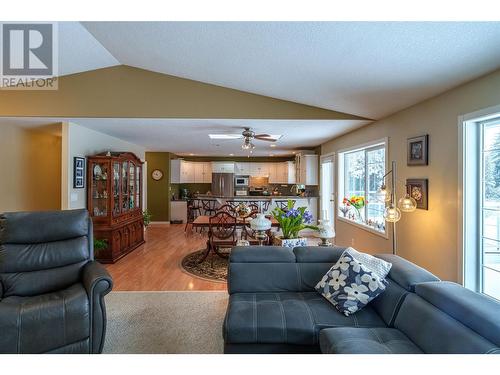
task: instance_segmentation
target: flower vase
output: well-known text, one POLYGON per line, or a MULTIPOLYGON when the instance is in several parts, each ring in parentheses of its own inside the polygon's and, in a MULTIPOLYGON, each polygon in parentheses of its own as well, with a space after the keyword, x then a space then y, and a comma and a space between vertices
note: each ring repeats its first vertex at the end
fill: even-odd
POLYGON ((287 239, 285 239, 281 237, 274 237, 273 240, 273 245, 291 248, 303 246, 307 246, 307 238, 302 237, 287 239))

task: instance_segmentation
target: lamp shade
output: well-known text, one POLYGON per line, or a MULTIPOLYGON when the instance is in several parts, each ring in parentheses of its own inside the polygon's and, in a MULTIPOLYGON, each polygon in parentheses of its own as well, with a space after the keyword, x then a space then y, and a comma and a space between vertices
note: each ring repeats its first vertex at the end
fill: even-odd
POLYGON ((265 217, 265 214, 261 213, 258 213, 255 218, 250 221, 250 226, 252 230, 259 231, 266 231, 270 229, 272 224, 270 220, 265 217))
POLYGON ((417 207, 417 203, 415 199, 413 198, 407 193, 405 196, 400 199, 399 200, 398 205, 402 212, 411 212, 415 211, 417 207))
POLYGON ((380 187, 376 194, 377 198, 380 202, 387 202, 391 200, 391 195, 387 188, 385 184, 380 187))
POLYGON ((391 204, 391 205, 385 208, 383 215, 384 219, 388 222, 397 222, 400 220, 401 216, 401 212, 398 208, 391 204))

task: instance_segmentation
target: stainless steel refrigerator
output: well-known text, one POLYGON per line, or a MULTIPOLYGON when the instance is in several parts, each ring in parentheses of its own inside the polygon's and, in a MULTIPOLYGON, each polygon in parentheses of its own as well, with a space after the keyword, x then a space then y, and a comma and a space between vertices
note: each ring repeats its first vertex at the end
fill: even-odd
POLYGON ((234 197, 234 173, 212 173, 212 186, 211 191, 212 195, 218 196, 229 197, 234 197))

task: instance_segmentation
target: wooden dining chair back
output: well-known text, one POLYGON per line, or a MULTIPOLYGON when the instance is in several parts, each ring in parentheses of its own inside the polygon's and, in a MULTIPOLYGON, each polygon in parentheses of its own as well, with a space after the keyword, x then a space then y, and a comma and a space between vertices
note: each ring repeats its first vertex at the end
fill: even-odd
POLYGON ((204 215, 206 215, 210 216, 215 215, 217 211, 217 207, 218 203, 216 199, 202 199, 201 201, 203 212, 204 210, 204 215))
POLYGON ((236 245, 238 239, 237 236, 237 218, 226 211, 220 211, 209 218, 209 236, 208 245, 214 252, 220 255, 219 250, 220 247, 232 247, 236 245))
MULTIPOLYGON (((287 211, 288 209, 288 200, 276 200, 275 203, 276 207, 277 207, 283 210, 283 211, 287 211)), ((295 204, 295 201, 291 201, 293 202, 292 209, 295 204)))
POLYGON ((236 209, 242 201, 228 200, 227 200, 225 204, 231 206, 235 212, 236 209))
POLYGON ((192 228, 192 224, 197 217, 202 215, 201 214, 201 205, 198 199, 191 199, 187 201, 187 218, 185 227, 184 231, 186 231, 191 224, 191 230, 192 228))
POLYGON ((233 216, 236 216, 236 212, 235 207, 229 204, 225 204, 223 205, 217 209, 217 212, 222 212, 220 211, 227 212, 233 216))
POLYGON ((272 200, 268 200, 260 202, 261 206, 261 211, 262 213, 266 213, 269 209, 269 208, 271 201, 272 200))

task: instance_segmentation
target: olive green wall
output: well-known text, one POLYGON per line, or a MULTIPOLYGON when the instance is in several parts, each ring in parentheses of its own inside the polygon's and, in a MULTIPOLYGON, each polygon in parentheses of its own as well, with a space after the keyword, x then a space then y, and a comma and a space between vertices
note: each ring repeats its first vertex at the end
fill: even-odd
POLYGON ((170 196, 169 192, 170 184, 170 165, 171 153, 165 152, 146 152, 147 172, 147 206, 149 211, 152 215, 152 222, 169 221, 170 209, 170 196), (151 172, 156 169, 163 171, 163 178, 158 181, 153 180, 151 176, 151 172))

